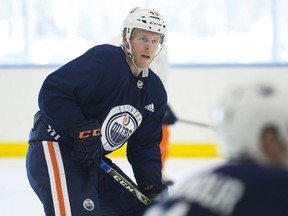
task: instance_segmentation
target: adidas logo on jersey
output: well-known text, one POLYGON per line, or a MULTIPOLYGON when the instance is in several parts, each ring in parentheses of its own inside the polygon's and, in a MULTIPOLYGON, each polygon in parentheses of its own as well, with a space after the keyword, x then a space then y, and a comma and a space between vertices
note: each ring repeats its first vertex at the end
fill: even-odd
POLYGON ((154 112, 154 104, 152 103, 147 105, 144 107, 144 108, 149 111, 152 112, 154 112))

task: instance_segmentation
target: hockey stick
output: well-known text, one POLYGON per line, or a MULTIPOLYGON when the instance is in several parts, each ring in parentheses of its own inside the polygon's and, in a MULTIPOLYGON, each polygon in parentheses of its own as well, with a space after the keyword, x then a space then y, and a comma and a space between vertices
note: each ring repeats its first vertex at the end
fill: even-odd
POLYGON ((194 121, 179 119, 177 119, 178 121, 184 123, 196 126, 208 128, 212 128, 212 126, 208 125, 209 124, 194 121))
POLYGON ((123 187, 126 189, 134 196, 145 205, 147 206, 151 204, 153 202, 143 194, 131 183, 114 169, 112 167, 102 160, 100 166, 104 172, 105 171, 108 174, 117 182, 123 187))

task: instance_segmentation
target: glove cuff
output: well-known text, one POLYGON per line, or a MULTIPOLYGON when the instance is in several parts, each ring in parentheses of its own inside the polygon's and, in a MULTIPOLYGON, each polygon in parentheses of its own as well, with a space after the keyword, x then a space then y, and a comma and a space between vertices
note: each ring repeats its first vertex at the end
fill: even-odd
POLYGON ((86 122, 83 124, 77 126, 71 129, 69 134, 72 138, 79 139, 95 139, 95 137, 101 137, 101 127, 97 120, 92 120, 87 122, 86 122))

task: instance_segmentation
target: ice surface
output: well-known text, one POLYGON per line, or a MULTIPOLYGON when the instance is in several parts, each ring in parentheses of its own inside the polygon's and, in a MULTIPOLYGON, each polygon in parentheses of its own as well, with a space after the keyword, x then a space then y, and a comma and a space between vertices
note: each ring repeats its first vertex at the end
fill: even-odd
MULTIPOLYGON (((41 203, 30 186, 26 175, 25 162, 25 158, 0 158, 0 216, 44 216, 44 212, 41 203)), ((217 158, 200 159, 178 158, 169 158, 164 170, 165 176, 171 178, 176 184, 170 188, 170 193, 173 193, 173 190, 185 179, 211 167, 217 165, 223 161, 217 158)), ((112 158, 113 162, 123 169, 123 171, 133 179, 131 167, 125 158, 112 158)))

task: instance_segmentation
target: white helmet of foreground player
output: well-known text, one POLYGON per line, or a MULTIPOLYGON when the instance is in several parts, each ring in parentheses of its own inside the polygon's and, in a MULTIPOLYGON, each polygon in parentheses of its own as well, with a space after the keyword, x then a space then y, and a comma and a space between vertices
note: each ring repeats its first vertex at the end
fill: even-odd
POLYGON ((252 83, 237 87, 219 103, 212 114, 212 124, 222 139, 223 149, 222 148, 224 154, 231 158, 248 158, 255 159, 260 162, 264 160, 264 156, 260 147, 261 137, 262 130, 268 126, 272 126, 276 128, 279 135, 286 145, 288 145, 288 96, 287 91, 285 91, 278 86, 266 83, 252 83))
MULTIPOLYGON (((129 57, 133 60, 135 59, 134 58, 131 47, 131 43, 130 40, 133 35, 134 29, 141 29, 152 32, 157 33, 159 33, 161 38, 156 55, 157 56, 160 52, 165 38, 166 26, 165 22, 163 18, 157 11, 145 8, 137 7, 136 6, 129 14, 124 21, 123 26, 123 32, 125 31, 126 33, 126 37, 128 41, 129 45, 129 47, 124 46, 126 47, 124 48, 128 51, 129 57)), ((135 65, 134 61, 133 62, 135 65)), ((138 68, 136 65, 135 66, 138 68)))

